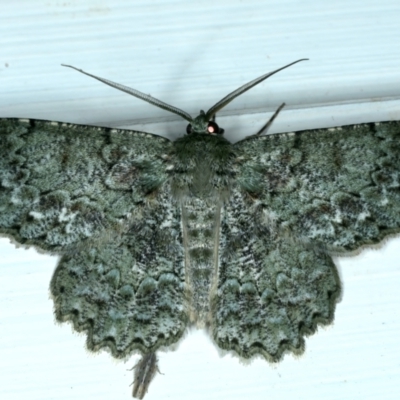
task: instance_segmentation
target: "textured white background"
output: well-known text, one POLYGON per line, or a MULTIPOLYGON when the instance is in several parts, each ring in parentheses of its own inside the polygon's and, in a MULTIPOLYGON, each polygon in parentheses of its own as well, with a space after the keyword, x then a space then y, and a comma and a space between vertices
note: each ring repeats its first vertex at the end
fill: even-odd
MULTIPOLYGON (((270 133, 361 122, 400 119, 400 3, 396 0, 338 0, 334 2, 284 0, 144 1, 97 0, 87 1, 20 0, 16 2, 0 1, 0 117, 26 117, 106 126, 131 127, 177 138, 185 128, 187 122, 59 65, 67 63, 143 91, 196 115, 200 108, 206 109, 241 84, 299 58, 311 59, 276 75, 229 105, 218 120, 232 140, 254 133, 282 101, 289 104, 272 128, 270 133)), ((366 250, 359 257, 340 259, 339 267, 344 287, 343 299, 337 306, 335 324, 307 339, 306 353, 298 359, 288 355, 280 364, 272 367, 259 358, 244 366, 236 357, 221 355, 206 334, 191 329, 174 351, 159 353, 161 371, 152 384, 146 399, 321 399, 397 399, 400 387, 400 345, 398 339, 400 328, 400 239, 391 239, 378 251, 366 250)), ((0 398, 16 400, 79 399, 130 399, 132 373, 126 370, 135 364, 136 356, 124 363, 115 361, 106 353, 90 354, 84 348, 85 336, 71 333, 69 324, 55 325, 48 287, 57 258, 37 254, 34 250, 17 249, 5 239, 0 239, 0 398)))

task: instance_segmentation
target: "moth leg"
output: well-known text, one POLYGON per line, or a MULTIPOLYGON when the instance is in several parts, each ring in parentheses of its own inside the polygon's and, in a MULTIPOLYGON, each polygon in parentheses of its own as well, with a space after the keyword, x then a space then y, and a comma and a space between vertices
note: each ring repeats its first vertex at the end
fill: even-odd
POLYGON ((256 136, 260 136, 261 134, 266 133, 269 128, 272 124, 275 119, 278 115, 279 113, 285 105, 285 103, 282 103, 275 112, 272 116, 259 131, 255 134, 247 137, 247 138, 256 136))
POLYGON ((158 360, 155 353, 151 351, 151 353, 144 354, 138 362, 132 369, 134 369, 134 376, 133 389, 132 396, 139 399, 143 399, 148 390, 150 384, 155 375, 156 371, 160 372, 157 364, 158 360))

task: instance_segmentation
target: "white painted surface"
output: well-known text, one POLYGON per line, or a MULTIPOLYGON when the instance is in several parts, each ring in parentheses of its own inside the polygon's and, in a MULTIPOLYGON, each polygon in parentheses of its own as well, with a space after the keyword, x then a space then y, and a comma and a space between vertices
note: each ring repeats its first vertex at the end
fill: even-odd
MULTIPOLYGON (((297 1, 152 1, 56 1, 21 0, 1 5, 0 46, 0 117, 24 117, 108 126, 131 127, 176 138, 185 127, 186 122, 59 65, 67 63, 151 94, 194 115, 202 108, 206 109, 238 86, 266 72, 303 57, 311 59, 276 75, 229 105, 219 120, 232 140, 254 133, 274 109, 284 101, 289 105, 269 132, 285 131, 400 118, 400 24, 400 4, 397 0, 323 2, 315 0, 297 1)), ((343 300, 337 305, 335 324, 307 339, 307 350, 301 358, 287 357, 273 368, 260 358, 245 366, 229 354, 221 357, 209 338, 200 331, 190 331, 174 352, 160 353, 160 368, 164 375, 156 375, 146 399, 243 399, 397 399, 399 394, 400 352, 398 337, 400 330, 400 239, 391 240, 380 250, 363 252, 359 257, 339 260, 344 289, 343 300)), ((57 260, 53 257, 39 255, 33 250, 16 249, 4 239, 0 241, 0 399, 130 399, 132 373, 126 370, 134 365, 136 356, 126 363, 113 361, 107 353, 90 354, 84 349, 85 335, 73 334, 69 324, 55 325, 47 287, 57 260)))

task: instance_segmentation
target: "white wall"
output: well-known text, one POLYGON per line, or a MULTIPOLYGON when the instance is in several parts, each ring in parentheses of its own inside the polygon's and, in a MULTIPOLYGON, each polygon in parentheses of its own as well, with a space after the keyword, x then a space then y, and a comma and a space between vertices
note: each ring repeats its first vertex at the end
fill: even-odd
MULTIPOLYGON (((288 104, 272 128, 270 133, 361 122, 400 119, 400 3, 395 0, 339 0, 334 2, 282 0, 257 1, 221 0, 186 1, 122 0, 53 1, 21 0, 0 4, 0 117, 25 117, 106 126, 130 127, 176 138, 185 128, 186 122, 71 70, 60 67, 61 63, 71 64, 95 74, 141 90, 194 114, 201 108, 207 109, 225 95, 247 81, 305 56, 310 59, 278 74, 229 105, 218 120, 232 140, 254 133, 282 101, 288 104)), ((221 357, 213 343, 200 331, 191 331, 174 352, 159 353, 161 371, 152 384, 146 399, 293 399, 396 399, 399 390, 400 272, 399 252, 400 241, 392 239, 378 251, 365 251, 358 257, 339 260, 344 287, 343 300, 337 305, 335 324, 308 338, 306 353, 298 360, 289 355, 278 365, 272 367, 259 358, 246 367, 229 355, 221 357)), ((115 361, 106 353, 91 355, 84 349, 85 335, 72 334, 69 324, 55 325, 47 288, 57 259, 14 247, 3 238, 0 242, 0 398, 9 400, 86 399, 129 399, 132 373, 126 370, 135 364, 136 356, 125 363, 115 361)))

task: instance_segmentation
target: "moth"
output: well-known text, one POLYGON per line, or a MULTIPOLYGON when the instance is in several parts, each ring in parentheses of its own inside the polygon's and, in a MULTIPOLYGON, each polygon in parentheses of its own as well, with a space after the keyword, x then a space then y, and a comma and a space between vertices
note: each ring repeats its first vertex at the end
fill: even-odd
POLYGON ((286 352, 301 354, 304 350, 304 336, 315 332, 318 325, 330 324, 342 286, 331 256, 348 253, 379 242, 386 236, 400 232, 400 121, 363 124, 262 136, 284 105, 280 107, 258 133, 234 144, 229 142, 215 120, 216 113, 241 94, 299 60, 245 84, 196 117, 141 92, 79 70, 83 73, 104 83, 178 115, 189 122, 186 134, 174 141, 148 133, 28 119, 0 119, 0 233, 23 245, 61 256, 50 285, 57 321, 71 321, 75 330, 87 332, 87 348, 95 352, 107 347, 117 359, 139 351, 143 357, 136 366, 133 397, 143 398, 157 369, 156 350, 177 342, 191 325, 206 329, 217 346, 247 359, 259 354, 271 362, 278 362, 286 352))

